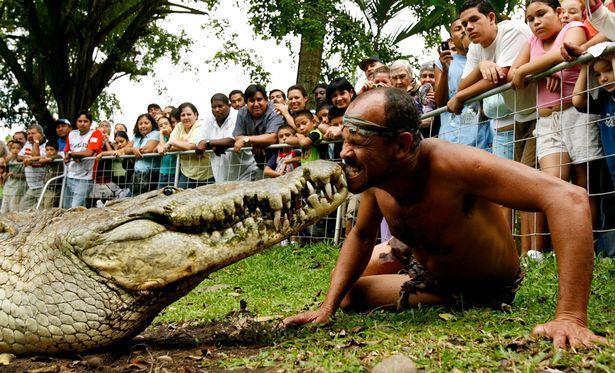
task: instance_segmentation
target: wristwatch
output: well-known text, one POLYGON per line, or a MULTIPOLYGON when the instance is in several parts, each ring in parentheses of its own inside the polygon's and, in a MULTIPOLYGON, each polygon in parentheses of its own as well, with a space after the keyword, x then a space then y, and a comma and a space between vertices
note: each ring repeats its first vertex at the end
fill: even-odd
POLYGON ((247 145, 249 144, 250 140, 251 139, 247 136, 244 136, 243 139, 244 144, 247 145))

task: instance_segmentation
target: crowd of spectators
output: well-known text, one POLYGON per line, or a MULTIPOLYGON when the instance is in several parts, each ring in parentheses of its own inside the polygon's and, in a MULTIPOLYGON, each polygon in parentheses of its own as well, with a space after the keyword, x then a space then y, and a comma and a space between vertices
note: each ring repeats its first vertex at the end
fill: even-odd
MULTIPOLYGON (((572 0, 530 0, 525 9, 525 21, 500 20, 490 2, 485 0, 470 0, 463 4, 458 18, 449 27, 450 38, 438 46, 439 60, 422 63, 416 77, 408 60, 397 60, 387 64, 376 56, 365 58, 359 65, 366 83, 357 88, 344 76, 316 85, 310 92, 300 85, 267 91, 261 84, 252 84, 244 89, 211 96, 211 113, 204 120, 192 103, 163 107, 153 103, 136 120, 131 135, 126 125, 105 120, 95 124, 90 112, 81 111, 74 120, 57 119, 54 139, 46 139, 43 128, 33 123, 26 132, 16 131, 7 144, 0 144, 0 183, 4 185, 1 212, 19 211, 34 207, 40 198, 43 208, 60 205, 66 208, 85 205, 99 184, 115 184, 121 195, 136 195, 169 185, 190 188, 214 182, 278 177, 305 163, 320 159, 340 159, 343 112, 358 95, 379 87, 395 87, 412 96, 419 112, 424 114, 446 106, 447 112, 424 118, 421 123, 421 135, 482 149, 502 158, 523 163, 587 189, 593 195, 607 194, 605 198, 591 197, 595 230, 603 230, 606 224, 615 224, 612 190, 615 179, 615 132, 613 121, 615 102, 614 53, 604 54, 587 64, 570 67, 529 84, 527 77, 574 58, 596 45, 614 39, 615 17, 613 2, 588 1, 572 0), (56 184, 42 193, 45 183, 63 171, 56 158, 64 158, 66 176, 63 201, 58 201, 60 188, 56 184), (469 99, 510 81, 515 89, 468 103, 469 99), (277 143, 285 146, 273 149, 268 147, 277 143), (176 151, 194 151, 177 156, 176 151)), ((539 214, 521 213, 522 251, 535 255, 547 247, 547 223, 539 214)), ((512 229, 515 213, 502 209, 512 229)), ((350 209, 355 210, 358 197, 353 197, 350 209)), ((386 237, 388 228, 383 224, 381 234, 386 237)))

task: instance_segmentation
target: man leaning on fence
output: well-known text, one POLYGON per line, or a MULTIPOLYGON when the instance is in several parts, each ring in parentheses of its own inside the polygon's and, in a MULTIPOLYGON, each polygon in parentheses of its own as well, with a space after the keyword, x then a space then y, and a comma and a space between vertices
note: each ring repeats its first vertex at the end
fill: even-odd
POLYGON ((236 124, 233 134, 235 139, 234 148, 235 152, 240 152, 242 147, 253 147, 258 165, 263 168, 266 161, 266 156, 271 156, 275 152, 265 153, 264 148, 277 142, 277 130, 280 125, 284 124, 284 118, 275 112, 273 104, 268 102, 265 88, 258 84, 253 84, 246 88, 244 95, 247 105, 239 110, 236 124))
POLYGON ((216 182, 233 181, 237 180, 241 181, 245 181, 255 180, 259 172, 255 159, 250 151, 236 152, 225 151, 234 146, 235 142, 233 135, 236 126, 238 111, 231 108, 230 102, 227 96, 221 93, 217 93, 212 96, 211 100, 212 116, 207 119, 201 130, 201 136, 202 140, 197 144, 195 152, 200 155, 206 150, 214 150, 210 158, 212 170, 216 182))

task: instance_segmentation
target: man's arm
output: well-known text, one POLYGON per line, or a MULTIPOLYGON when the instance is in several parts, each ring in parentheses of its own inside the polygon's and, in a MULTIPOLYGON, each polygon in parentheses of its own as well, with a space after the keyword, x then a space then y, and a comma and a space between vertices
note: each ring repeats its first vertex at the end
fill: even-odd
MULTIPOLYGON (((504 83, 504 79, 495 84, 489 80, 480 78, 477 82, 457 92, 457 94, 450 99, 447 104, 448 110, 449 111, 456 114, 460 114, 463 108, 464 102, 469 99, 475 96, 487 91, 500 85, 504 83)), ((508 72, 509 68, 500 68, 505 77, 508 72)), ((469 77, 476 73, 474 70, 469 77)), ((478 74, 481 75, 480 70, 478 70, 478 74)))
POLYGON ((443 144, 438 150, 437 161, 433 162, 436 174, 442 174, 443 179, 450 179, 451 183, 462 183, 462 192, 472 193, 495 203, 520 210, 542 212, 546 214, 557 259, 559 288, 557 307, 554 321, 535 327, 534 333, 546 335, 553 338, 556 347, 565 347, 567 339, 572 347, 589 345, 594 341, 604 340, 587 330, 587 307, 593 267, 593 241, 590 211, 587 192, 583 189, 516 162, 499 158, 472 148, 450 144, 443 144))
POLYGON ((331 277, 331 281, 326 298, 318 310, 304 313, 284 319, 285 325, 299 325, 312 322, 318 323, 327 321, 336 311, 347 292, 359 278, 365 269, 371 257, 382 215, 378 207, 372 190, 368 190, 362 193, 356 224, 343 244, 334 270, 331 277))

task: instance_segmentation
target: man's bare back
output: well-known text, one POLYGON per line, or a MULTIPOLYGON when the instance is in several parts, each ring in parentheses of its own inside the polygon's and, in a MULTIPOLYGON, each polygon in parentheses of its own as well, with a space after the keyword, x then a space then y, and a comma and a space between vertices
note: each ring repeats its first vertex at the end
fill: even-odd
MULTIPOLYGON (((421 196, 418 200, 411 197, 406 201, 399 201, 384 190, 374 188, 364 193, 372 193, 376 204, 373 208, 379 208, 388 222, 392 235, 411 248, 415 258, 432 273, 442 280, 457 282, 482 282, 491 280, 500 281, 512 280, 519 273, 519 259, 511 234, 508 229, 500 207, 478 196, 465 185, 457 182, 452 170, 446 167, 446 158, 451 146, 462 153, 470 148, 454 145, 443 141, 430 139, 422 142, 418 162, 425 167, 418 179, 425 180, 413 194, 421 196)), ((366 198, 364 202, 371 200, 366 198)))
MULTIPOLYGON (((372 90, 360 96, 348 107, 344 121, 344 145, 341 155, 345 162, 349 190, 354 193, 363 192, 356 223, 341 249, 326 299, 318 310, 285 319, 285 324, 301 324, 309 322, 326 322, 338 307, 358 309, 391 308, 398 305, 439 304, 448 302, 456 290, 482 292, 484 284, 514 285, 519 274, 519 261, 511 234, 508 230, 500 205, 520 210, 544 212, 548 218, 558 262, 559 282, 559 296, 555 319, 534 329, 534 333, 551 337, 557 347, 590 345, 594 341, 605 341, 587 329, 587 306, 593 263, 591 219, 586 191, 518 163, 498 158, 480 150, 436 140, 419 140, 418 135, 418 117, 412 99, 400 91, 390 88, 372 90), (381 248, 374 253, 374 246, 380 221, 384 215, 393 235, 411 247, 413 256, 418 263, 411 263, 410 276, 394 274, 400 265, 380 262, 381 248), (431 287, 416 286, 414 279, 426 277, 431 287)), ((497 295, 500 291, 495 287, 493 292, 497 295)))

